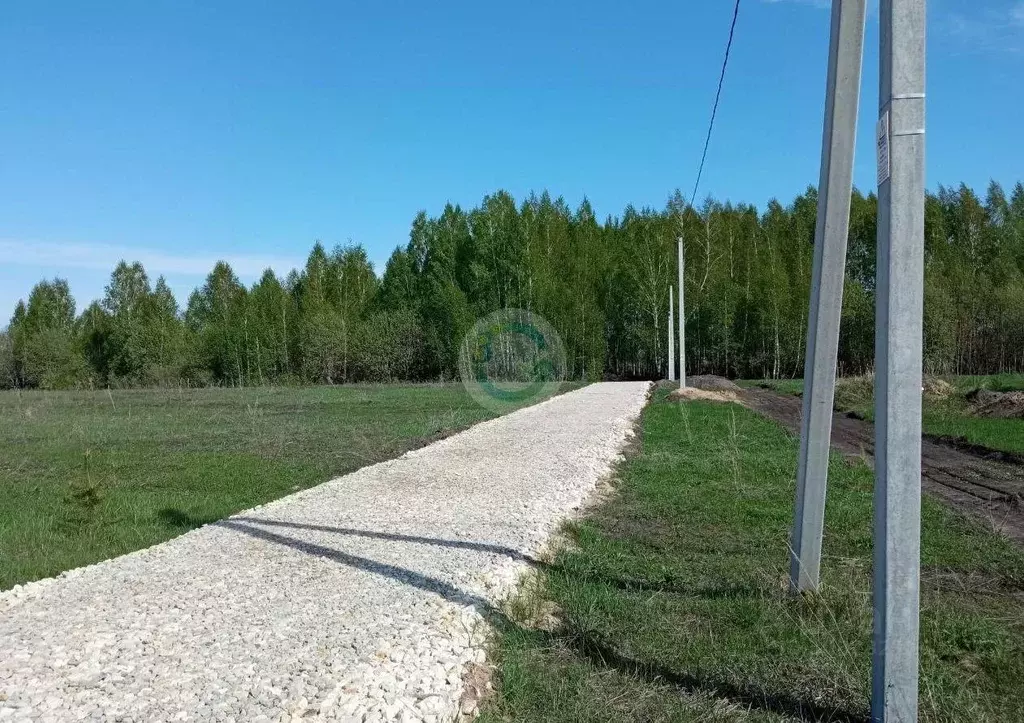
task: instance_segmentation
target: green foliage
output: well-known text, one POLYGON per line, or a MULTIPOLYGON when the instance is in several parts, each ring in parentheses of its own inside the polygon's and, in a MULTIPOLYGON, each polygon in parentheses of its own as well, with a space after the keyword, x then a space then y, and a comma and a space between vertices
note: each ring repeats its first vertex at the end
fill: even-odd
POLYGON ((403 248, 396 248, 387 262, 381 281, 380 289, 375 300, 375 305, 379 308, 386 310, 414 309, 417 301, 416 282, 416 273, 410 256, 403 248))
POLYGON ((272 270, 266 269, 249 296, 248 312, 253 330, 254 348, 251 352, 255 363, 256 379, 260 384, 270 380, 286 378, 291 369, 289 337, 289 327, 296 327, 297 311, 295 299, 279 281, 272 270))
POLYGON ((0 332, 0 387, 9 386, 14 386, 17 379, 17 375, 13 347, 13 342, 9 333, 5 332, 0 332))
POLYGON ((21 350, 23 363, 25 384, 43 389, 67 389, 82 386, 87 380, 88 370, 85 360, 75 349, 73 337, 69 330, 54 328, 43 328, 27 338, 21 350))
POLYGON ((409 379, 417 377, 417 367, 424 355, 424 340, 418 316, 410 310, 373 312, 360 326, 353 348, 353 356, 356 361, 353 371, 358 378, 373 382, 389 382, 409 379))
MULTIPOLYGON (((27 386, 205 384, 342 383, 384 379, 449 379, 456 376, 460 340, 475 321, 498 309, 522 308, 547 318, 563 339, 571 379, 660 378, 665 372, 668 287, 676 284, 676 238, 685 239, 687 372, 776 379, 800 375, 804 360, 817 196, 812 186, 787 207, 772 199, 765 209, 708 200, 695 209, 676 191, 661 210, 630 207, 600 224, 586 199, 573 211, 562 198, 532 194, 519 204, 505 191, 496 192, 470 211, 448 203, 437 218, 420 211, 412 221, 408 243, 394 250, 379 279, 361 246, 346 245, 329 251, 317 241, 304 267, 281 278, 269 269, 247 290, 227 264, 220 261, 181 314, 163 278, 152 287, 141 264, 121 262, 114 271, 101 304, 93 304, 74 322, 74 305, 65 281, 41 282, 15 311, 8 332, 11 348, 0 384, 27 386)), ((969 187, 941 188, 926 197, 925 366, 930 373, 983 374, 1024 370, 1024 185, 1018 183, 1009 196, 994 182, 981 200, 969 187)), ((873 362, 877 198, 853 191, 839 356, 841 374, 869 373, 873 362)))
POLYGON ((75 305, 66 281, 61 279, 40 282, 32 289, 27 306, 19 303, 12 318, 10 329, 15 376, 19 385, 32 386, 48 389, 76 387, 86 382, 88 377, 87 365, 76 344, 75 327, 75 305))
POLYGON ((203 286, 191 295, 185 317, 185 323, 193 337, 194 351, 194 364, 204 370, 208 370, 213 379, 240 384, 250 376, 251 368, 247 352, 250 332, 246 312, 247 292, 227 263, 222 261, 217 263, 203 286))
POLYGON ((128 264, 122 260, 113 272, 101 305, 89 307, 80 322, 80 342, 97 375, 108 384, 123 385, 156 385, 177 382, 183 371, 185 355, 184 329, 179 318, 177 302, 162 276, 152 289, 147 275, 141 263, 128 264))

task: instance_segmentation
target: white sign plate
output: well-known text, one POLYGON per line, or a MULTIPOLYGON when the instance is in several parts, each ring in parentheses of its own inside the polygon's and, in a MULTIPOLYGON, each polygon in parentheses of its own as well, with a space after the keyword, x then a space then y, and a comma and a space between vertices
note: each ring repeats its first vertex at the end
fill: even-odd
POLYGON ((877 185, 881 186, 890 176, 889 131, 889 113, 887 110, 879 119, 876 125, 876 153, 877 185))

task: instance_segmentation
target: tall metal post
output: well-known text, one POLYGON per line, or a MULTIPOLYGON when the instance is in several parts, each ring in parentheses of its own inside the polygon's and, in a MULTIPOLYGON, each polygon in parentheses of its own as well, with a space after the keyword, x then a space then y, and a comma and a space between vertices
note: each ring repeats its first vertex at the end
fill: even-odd
POLYGON ((818 589, 840 323, 851 196, 865 21, 865 0, 833 0, 822 149, 813 258, 813 270, 804 374, 803 408, 794 523, 791 542, 790 581, 793 592, 818 589))
POLYGON ((674 338, 674 324, 673 311, 674 307, 673 296, 673 289, 671 285, 669 287, 669 302, 668 325, 668 381, 675 381, 675 372, 674 367, 675 361, 674 338))
POLYGON ((685 333, 685 302, 684 279, 685 262, 683 240, 679 236, 678 241, 678 286, 679 290, 678 299, 678 324, 679 346, 679 385, 681 389, 686 387, 685 333))
POLYGON ((880 117, 876 129, 878 184, 875 426, 874 583, 874 610, 872 720, 889 723, 917 721, 919 613, 921 458, 921 397, 923 308, 925 105, 925 0, 882 0, 880 6, 880 117))

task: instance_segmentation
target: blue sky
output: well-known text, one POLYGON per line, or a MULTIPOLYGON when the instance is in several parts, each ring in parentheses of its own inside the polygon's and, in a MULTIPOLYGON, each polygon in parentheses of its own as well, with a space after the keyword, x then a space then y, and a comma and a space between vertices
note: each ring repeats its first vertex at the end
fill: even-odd
MULTIPOLYGON (((732 10, 732 0, 539 2, 312 2, 56 1, 8 0, 0 37, 0 321, 41 277, 68 277, 80 309, 100 294, 117 259, 142 260, 153 278, 164 273, 182 302, 219 258, 226 258, 249 283, 269 264, 281 273, 302 262, 314 240, 363 243, 380 269, 393 247, 406 242, 410 220, 420 208, 437 213, 448 199, 469 206, 500 187, 518 197, 545 188, 574 205, 587 195, 600 215, 619 214, 626 204, 661 206, 672 190, 693 185, 732 10)), ((787 202, 818 177, 829 7, 821 0, 743 0, 718 120, 699 194, 763 205, 772 196, 787 202)), ((965 181, 982 191, 992 177, 1008 186, 1024 176, 1020 123, 1024 113, 1024 0, 929 0, 928 186, 965 181)), ((877 106, 877 8, 868 19, 856 180, 866 190, 873 185, 872 127, 877 106)))

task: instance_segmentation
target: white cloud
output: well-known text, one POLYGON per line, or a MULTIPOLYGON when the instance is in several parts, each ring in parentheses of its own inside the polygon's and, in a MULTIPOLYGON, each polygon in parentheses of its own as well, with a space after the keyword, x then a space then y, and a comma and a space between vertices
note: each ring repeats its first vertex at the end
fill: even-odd
POLYGON ((1010 17, 1013 24, 1024 28, 1024 0, 1022 0, 1010 8, 1010 17))
POLYGON ((243 254, 185 253, 170 253, 151 249, 124 247, 102 244, 56 243, 0 240, 0 258, 4 258, 7 265, 45 267, 58 274, 70 269, 89 269, 111 271, 120 260, 141 262, 152 279, 164 274, 204 277, 210 272, 217 261, 225 260, 240 277, 256 277, 269 267, 282 276, 303 264, 301 259, 279 256, 260 256, 243 254))
MULTIPOLYGON (((929 9, 930 26, 934 24, 937 35, 954 46, 957 52, 1024 52, 1024 39, 1020 31, 1024 26, 1024 0, 1015 0, 1009 3, 1005 0, 990 4, 987 8, 979 10, 973 0, 936 0, 929 9), (998 8, 992 7, 995 3, 1002 6, 998 8)), ((831 0, 761 0, 763 4, 780 5, 802 5, 823 9, 831 7, 831 0)), ((868 0, 867 13, 872 17, 877 17, 879 0, 868 0)))
POLYGON ((828 8, 831 4, 831 0, 760 0, 767 4, 795 4, 806 5, 818 8, 828 8))
POLYGON ((982 11, 972 12, 965 9, 946 13, 938 25, 940 32, 955 43, 958 50, 966 52, 1004 52, 1017 53, 1024 52, 1024 35, 1021 31, 1024 26, 1024 0, 1017 0, 1016 2, 997 9, 989 7, 982 11))
MULTIPOLYGON (((802 5, 820 9, 830 9, 832 5, 832 0, 761 0, 762 3, 769 4, 779 4, 802 5)), ((867 6, 866 11, 869 16, 877 16, 879 0, 867 0, 867 6)))

